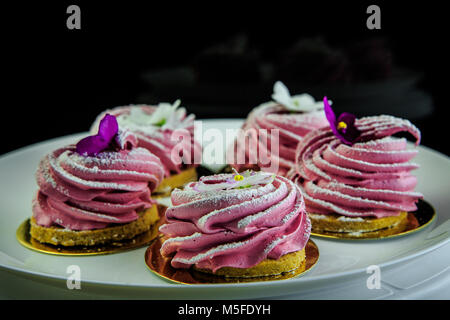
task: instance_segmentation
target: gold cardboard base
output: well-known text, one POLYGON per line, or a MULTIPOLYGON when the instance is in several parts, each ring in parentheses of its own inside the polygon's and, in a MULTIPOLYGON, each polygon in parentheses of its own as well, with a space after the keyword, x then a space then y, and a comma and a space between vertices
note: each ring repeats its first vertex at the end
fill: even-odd
POLYGON ((324 231, 318 232, 314 230, 314 225, 310 236, 335 239, 352 240, 375 240, 392 238, 407 235, 421 230, 428 226, 437 217, 434 208, 427 202, 423 200, 419 200, 417 204, 417 210, 413 212, 408 212, 408 222, 405 228, 398 230, 389 228, 368 232, 355 233, 337 232, 326 232, 324 231))
POLYGON ((160 252, 160 250, 162 243, 162 239, 158 238, 150 245, 145 254, 145 263, 152 272, 163 278, 172 282, 183 284, 207 284, 230 283, 255 282, 264 281, 284 280, 302 275, 311 269, 317 262, 319 258, 319 251, 317 245, 310 239, 305 248, 306 259, 300 267, 290 272, 286 272, 279 275, 247 278, 231 277, 218 276, 205 273, 194 270, 192 267, 188 269, 176 269, 171 266, 171 259, 163 257, 160 252))
POLYGON ((30 219, 25 220, 19 227, 16 232, 16 237, 19 243, 25 247, 32 250, 43 253, 55 255, 76 256, 97 255, 110 254, 139 248, 150 244, 159 235, 159 226, 163 223, 165 214, 164 215, 166 207, 158 205, 158 212, 161 219, 153 225, 149 231, 142 233, 132 239, 113 242, 104 245, 88 246, 58 246, 45 243, 42 243, 31 237, 30 232, 30 219))

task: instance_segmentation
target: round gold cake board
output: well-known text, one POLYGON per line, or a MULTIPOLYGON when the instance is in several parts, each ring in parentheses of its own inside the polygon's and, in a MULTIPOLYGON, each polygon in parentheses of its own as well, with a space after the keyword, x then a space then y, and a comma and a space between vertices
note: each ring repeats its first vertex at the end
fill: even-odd
POLYGON ((25 220, 19 227, 16 232, 16 237, 19 243, 25 247, 32 250, 43 253, 55 255, 78 256, 99 255, 116 253, 139 248, 150 244, 159 235, 159 227, 164 221, 165 211, 166 207, 160 206, 158 204, 158 212, 160 216, 160 220, 152 226, 150 230, 138 235, 132 239, 113 242, 106 245, 86 246, 58 246, 37 241, 30 236, 30 219, 25 220))
POLYGON ((176 269, 171 266, 171 258, 166 258, 161 255, 160 250, 163 241, 161 238, 157 238, 149 247, 146 251, 145 256, 145 263, 150 270, 157 275, 169 281, 181 284, 208 284, 231 283, 283 280, 303 275, 316 265, 319 258, 319 250, 316 244, 310 239, 305 248, 305 254, 306 258, 303 264, 295 270, 278 275, 270 276, 245 278, 217 276, 197 271, 192 268, 186 269, 176 269))
POLYGON ((413 212, 408 212, 408 223, 406 228, 393 233, 389 228, 380 230, 376 232, 371 232, 366 235, 363 233, 356 234, 340 232, 311 232, 311 236, 334 239, 349 240, 375 240, 388 239, 407 235, 422 230, 431 224, 436 219, 436 213, 433 207, 427 202, 423 200, 419 200, 417 204, 417 210, 413 212))

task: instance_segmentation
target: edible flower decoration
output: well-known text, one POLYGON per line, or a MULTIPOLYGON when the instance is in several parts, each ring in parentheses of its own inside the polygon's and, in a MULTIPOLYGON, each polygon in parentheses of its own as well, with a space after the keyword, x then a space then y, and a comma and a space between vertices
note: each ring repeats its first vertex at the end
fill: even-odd
POLYGON ((361 132, 356 128, 355 124, 356 116, 352 114, 345 112, 339 115, 339 117, 337 118, 326 97, 325 96, 323 100, 324 106, 324 110, 332 131, 336 137, 340 139, 344 144, 351 145, 359 139, 361 132))
POLYGON ((239 174, 234 168, 235 173, 231 177, 227 179, 223 182, 217 183, 203 183, 201 180, 193 186, 193 190, 200 192, 205 192, 221 190, 250 188, 251 187, 259 185, 265 185, 272 182, 275 178, 275 174, 268 173, 259 171, 259 172, 248 170, 239 174))
POLYGON ((98 133, 95 135, 87 137, 79 141, 76 145, 76 152, 82 155, 87 156, 91 156, 96 155, 112 146, 119 131, 118 123, 116 117, 109 114, 106 114, 99 124, 98 133))
POLYGON ((128 117, 131 122, 138 124, 147 126, 148 125, 159 127, 163 129, 168 128, 173 129, 173 122, 177 120, 176 114, 177 108, 180 106, 181 102, 180 100, 176 100, 173 104, 167 103, 159 103, 158 106, 153 113, 149 114, 145 112, 140 108, 132 108, 128 117))
POLYGON ((275 101, 286 107, 289 111, 294 112, 310 112, 323 109, 323 105, 321 101, 317 101, 310 95, 305 93, 299 95, 291 96, 289 91, 285 85, 281 81, 277 81, 274 85, 272 97, 275 101))

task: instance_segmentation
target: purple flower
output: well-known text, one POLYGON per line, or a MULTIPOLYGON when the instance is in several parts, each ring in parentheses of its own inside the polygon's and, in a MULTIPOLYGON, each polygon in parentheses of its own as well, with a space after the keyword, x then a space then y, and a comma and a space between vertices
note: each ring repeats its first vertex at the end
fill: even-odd
POLYGON ((337 119, 335 114, 328 102, 327 97, 324 97, 324 110, 332 131, 336 137, 340 139, 344 144, 351 145, 359 139, 361 132, 356 128, 355 123, 356 116, 352 114, 345 112, 340 115, 337 119))
POLYGON ((101 152, 108 148, 114 140, 117 134, 119 129, 118 124, 116 117, 109 114, 106 114, 99 124, 98 134, 84 138, 77 143, 76 148, 78 154, 91 156, 96 155, 101 152))

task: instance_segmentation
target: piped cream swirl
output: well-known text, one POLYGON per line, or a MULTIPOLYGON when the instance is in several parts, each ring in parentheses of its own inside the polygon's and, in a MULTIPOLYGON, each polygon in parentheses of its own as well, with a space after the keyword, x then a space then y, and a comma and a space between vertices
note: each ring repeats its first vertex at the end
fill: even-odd
MULTIPOLYGON (((72 230, 86 230, 104 228, 111 224, 125 223, 133 221, 139 217, 137 212, 150 206, 154 203, 150 198, 151 191, 159 184, 163 177, 163 172, 161 164, 158 158, 147 150, 142 148, 123 149, 118 151, 104 151, 95 156, 85 156, 78 154, 75 150, 75 145, 70 145, 51 152, 40 161, 36 175, 39 189, 33 203, 33 215, 39 225, 48 227, 53 225, 57 225, 72 230)), ((123 142, 123 147, 127 145, 127 137, 118 140, 123 142)))
POLYGON ((407 149, 406 139, 391 137, 395 133, 403 131, 411 133, 416 139, 416 144, 420 143, 420 131, 407 120, 389 116, 364 117, 355 121, 355 125, 361 132, 361 137, 359 141, 351 146, 344 144, 334 136, 330 128, 325 128, 309 133, 300 143, 296 151, 296 167, 287 175, 293 180, 300 184, 304 192, 307 212, 323 214, 334 213, 350 217, 367 216, 381 217, 396 215, 401 211, 412 211, 416 209, 416 202, 423 195, 414 191, 417 181, 416 177, 411 174, 412 170, 418 168, 418 165, 409 161, 417 154, 417 150, 407 149))
POLYGON ((99 115, 92 126, 91 131, 96 132, 99 122, 106 113, 116 116, 119 126, 129 130, 135 134, 138 140, 138 146, 146 149, 158 157, 163 165, 165 176, 170 176, 171 173, 179 173, 182 169, 184 164, 191 165, 195 165, 196 160, 200 159, 202 150, 200 144, 194 140, 194 124, 195 116, 192 114, 187 117, 185 108, 178 108, 170 115, 170 119, 165 119, 166 123, 161 126, 150 124, 145 120, 158 110, 158 106, 140 105, 119 106, 105 111, 99 115), (133 117, 129 115, 133 112, 139 112, 139 116, 133 117), (173 131, 178 131, 175 135, 173 131), (179 142, 180 136, 182 141, 179 142), (176 156, 172 155, 173 152, 176 156))
POLYGON ((253 144, 245 139, 243 134, 238 136, 233 146, 234 152, 229 152, 228 162, 239 171, 256 165, 261 168, 266 167, 268 171, 276 173, 283 176, 294 166, 295 158, 295 150, 299 142, 308 132, 329 125, 323 111, 315 111, 306 113, 289 111, 285 106, 272 102, 267 102, 253 109, 249 114, 242 128, 244 133, 248 134, 250 140, 255 140, 253 144), (271 134, 271 130, 278 130, 279 143, 279 147, 272 145, 271 134), (239 154, 245 154, 245 159, 242 164, 238 159, 239 154), (267 155, 268 159, 260 156, 267 155), (270 152, 274 150, 276 148, 276 152, 270 152))
POLYGON ((172 193, 172 200, 173 206, 169 207, 166 212, 167 224, 160 227, 160 231, 167 237, 161 249, 161 253, 166 256, 173 255, 171 266, 178 268, 187 268, 193 265, 215 271, 222 267, 250 268, 267 258, 277 259, 282 255, 303 249, 309 239, 310 229, 310 223, 304 209, 304 202, 299 188, 286 178, 277 176, 271 183, 236 189, 226 189, 202 192, 196 191, 196 185, 200 183, 211 184, 223 183, 233 175, 227 174, 202 177, 199 182, 191 183, 183 190, 176 189, 172 193))

